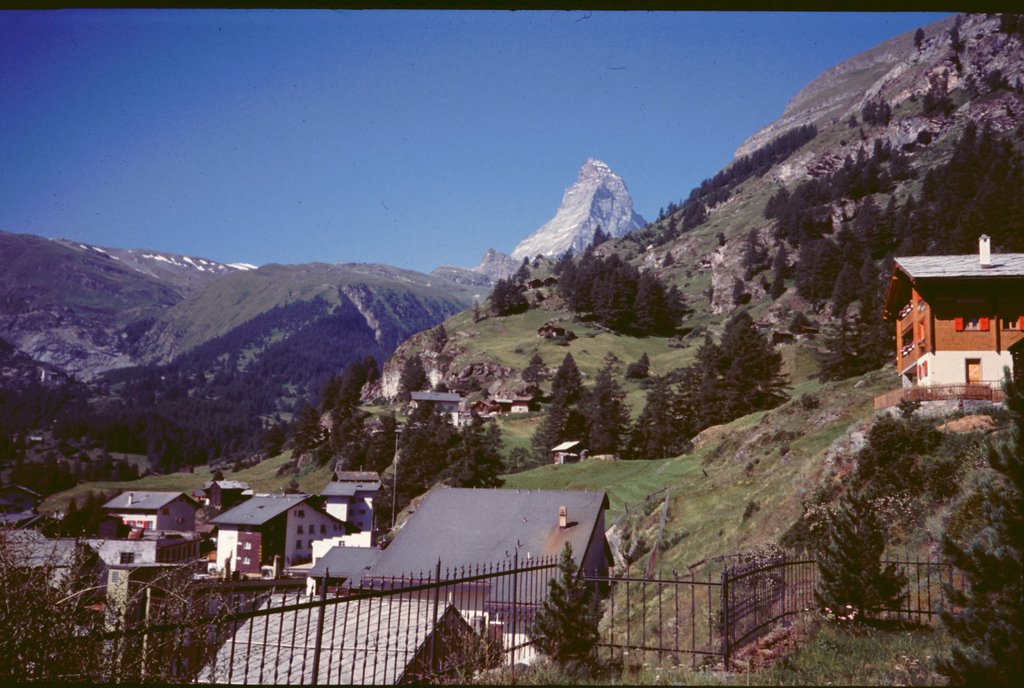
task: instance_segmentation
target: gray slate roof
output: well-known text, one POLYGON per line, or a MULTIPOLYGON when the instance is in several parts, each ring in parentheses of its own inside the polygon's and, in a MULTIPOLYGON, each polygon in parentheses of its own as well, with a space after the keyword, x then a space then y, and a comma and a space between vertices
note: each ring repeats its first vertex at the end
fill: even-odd
MULTIPOLYGON (((330 603, 324 610, 324 625, 317 683, 321 685, 394 685, 402 681, 409 664, 432 636, 434 605, 431 600, 396 596, 330 603)), ((313 656, 316 645, 318 609, 308 608, 256 617, 241 623, 235 633, 218 651, 214 662, 200 673, 198 681, 206 683, 285 684, 309 684, 313 682, 313 656)), ((456 610, 450 605, 439 613, 438 627, 446 621, 465 624, 456 610)), ((261 609, 294 603, 295 597, 287 599, 275 594, 261 609)))
POLYGON ((368 492, 374 492, 379 491, 381 486, 380 482, 343 482, 331 481, 320 492, 320 496, 340 496, 351 497, 355 495, 357 491, 368 492))
POLYGON ((508 562, 518 546, 520 559, 559 555, 566 542, 570 542, 577 565, 582 561, 602 511, 609 507, 605 492, 456 488, 434 487, 368 573, 372 576, 395 577, 421 572, 433 572, 439 557, 444 568, 508 562), (558 525, 560 506, 567 506, 568 521, 576 524, 563 530, 558 525))
POLYGON ((192 502, 190 497, 181 492, 164 492, 131 490, 122 493, 104 504, 104 509, 157 510, 172 502, 179 497, 184 496, 192 502))
POLYGON ((382 554, 382 550, 377 548, 337 546, 329 550, 326 554, 319 558, 306 575, 321 578, 325 573, 329 573, 331 578, 345 578, 351 586, 358 586, 365 571, 371 567, 382 554))
POLYGON ((0 530, 0 547, 6 550, 10 559, 16 566, 31 568, 43 567, 64 568, 73 565, 79 544, 75 538, 47 538, 37 531, 29 529, 0 530))
POLYGON ((980 264, 977 253, 964 255, 898 257, 893 260, 913 279, 946 278, 1024 278, 1024 253, 991 254, 991 265, 984 269, 980 264))
POLYGON ((215 484, 219 485, 220 489, 225 490, 230 490, 234 489, 245 490, 250 489, 248 483, 235 480, 221 480, 219 481, 209 481, 204 484, 203 489, 208 490, 215 484))
POLYGON ((445 393, 420 391, 410 393, 412 401, 424 401, 445 402, 456 403, 462 400, 460 394, 450 393, 445 393))
POLYGON ((255 496, 210 520, 210 523, 221 525, 262 525, 291 508, 305 501, 310 496, 306 494, 283 494, 281 495, 267 495, 255 496))

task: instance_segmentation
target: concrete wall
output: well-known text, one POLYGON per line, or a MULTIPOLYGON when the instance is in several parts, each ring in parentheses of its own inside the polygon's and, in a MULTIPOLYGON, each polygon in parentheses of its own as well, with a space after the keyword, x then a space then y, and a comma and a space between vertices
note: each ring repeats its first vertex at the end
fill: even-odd
POLYGON ((284 564, 287 566, 312 560, 312 542, 316 540, 333 538, 344 534, 344 526, 329 516, 320 512, 307 504, 298 504, 287 511, 287 524, 285 534, 285 543, 284 564))

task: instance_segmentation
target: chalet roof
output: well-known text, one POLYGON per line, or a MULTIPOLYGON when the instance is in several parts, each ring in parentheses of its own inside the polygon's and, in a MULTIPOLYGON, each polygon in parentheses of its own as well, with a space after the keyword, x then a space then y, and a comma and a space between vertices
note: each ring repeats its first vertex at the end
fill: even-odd
POLYGON ((303 503, 311 495, 303 494, 275 494, 255 496, 210 520, 210 523, 221 525, 262 525, 296 505, 303 503))
POLYGON ((894 261, 911 279, 955 278, 959 279, 990 278, 1024 278, 1024 253, 992 254, 989 267, 982 267, 977 253, 962 255, 895 257, 894 261))
POLYGON ((42 495, 39 493, 31 489, 18 484, 13 484, 5 485, 0 489, 0 493, 19 492, 33 497, 40 500, 42 499, 42 495))
POLYGON ((351 497, 355 496, 356 492, 376 492, 380 490, 381 482, 341 482, 333 481, 328 483, 320 492, 320 496, 338 496, 351 497))
POLYGON ((508 562, 518 547, 521 557, 540 557, 559 554, 567 541, 571 544, 577 564, 582 561, 603 510, 610 506, 605 492, 455 488, 435 487, 428 493, 419 507, 366 575, 389 577, 432 571, 439 557, 444 567, 449 567, 508 562), (571 527, 559 528, 559 506, 566 506, 571 527))
POLYGON ((414 401, 445 402, 454 403, 461 402, 462 398, 459 394, 453 393, 447 393, 423 391, 411 392, 411 399, 414 401))
POLYGON ((345 578, 352 586, 357 586, 360 582, 363 575, 377 560, 383 551, 377 548, 338 546, 332 548, 315 562, 306 575, 313 577, 321 577, 329 572, 331 578, 345 578))
POLYGON ((155 511, 165 506, 181 496, 194 503, 193 499, 182 492, 164 492, 131 490, 124 492, 105 503, 103 507, 110 510, 124 510, 155 511))
POLYGON ((245 490, 250 489, 249 483, 235 480, 220 480, 218 481, 209 481, 204 483, 203 490, 209 490, 215 483, 219 486, 221 490, 245 490))
MULTIPOLYGON (((431 598, 397 596, 333 603, 325 609, 322 639, 331 639, 323 644, 316 682, 321 685, 348 684, 396 685, 416 678, 405 674, 430 638, 434 628, 436 607, 431 598)), ((202 671, 198 681, 208 683, 230 682, 256 684, 309 684, 313 682, 313 654, 317 645, 317 608, 307 608, 255 617, 243 622, 218 651, 215 660, 202 671), (274 640, 265 644, 264 638, 274 640)), ((451 604, 440 611, 436 628, 470 628, 451 604)), ((261 608, 280 607, 290 601, 280 595, 272 595, 261 608)), ((442 647, 456 644, 440 643, 442 647)))
POLYGON ((1024 279, 1024 253, 991 254, 989 267, 982 267, 978 254, 895 257, 887 289, 882 314, 883 319, 894 320, 900 310, 911 296, 912 289, 928 283, 945 280, 959 281, 1006 280, 1024 279))
POLYGON ((552 448, 552 452, 567 451, 581 444, 580 441, 566 441, 552 448))
POLYGON ((76 538, 47 538, 37 531, 29 529, 18 529, 16 530, 0 530, 0 545, 6 552, 14 566, 30 568, 48 567, 53 568, 64 568, 73 565, 79 546, 76 538))

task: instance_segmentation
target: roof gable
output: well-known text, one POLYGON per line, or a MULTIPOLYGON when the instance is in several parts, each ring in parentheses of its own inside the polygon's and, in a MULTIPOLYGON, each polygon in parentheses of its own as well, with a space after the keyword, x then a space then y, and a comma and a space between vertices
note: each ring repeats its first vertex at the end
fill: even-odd
POLYGON ((105 509, 114 510, 123 510, 154 511, 164 507, 180 497, 192 502, 192 506, 199 507, 188 495, 181 492, 164 492, 131 490, 124 492, 110 500, 103 505, 105 509))
POLYGON ((255 496, 221 514, 210 520, 210 523, 221 525, 261 525, 284 513, 290 508, 306 501, 310 495, 302 494, 276 494, 255 496))
POLYGON ((399 576, 433 569, 439 557, 444 567, 509 562, 517 548, 523 558, 534 558, 559 554, 567 541, 571 546, 577 563, 582 561, 598 522, 608 505, 605 492, 454 488, 436 487, 429 492, 417 510, 374 565, 368 575, 377 576, 399 576), (559 528, 559 506, 567 507, 569 528, 559 528))

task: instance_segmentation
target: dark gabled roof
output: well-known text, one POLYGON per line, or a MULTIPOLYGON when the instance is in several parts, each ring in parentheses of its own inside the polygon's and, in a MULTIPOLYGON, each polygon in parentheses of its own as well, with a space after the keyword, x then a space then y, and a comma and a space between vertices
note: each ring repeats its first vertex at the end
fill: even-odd
POLYGON ((192 498, 182 492, 163 492, 130 490, 120 494, 103 505, 104 509, 131 510, 157 510, 172 502, 179 497, 183 497, 197 506, 192 498))
POLYGON ((210 523, 221 525, 263 525, 275 517, 285 512, 290 508, 304 502, 311 495, 303 494, 276 494, 255 496, 210 520, 210 523))
POLYGON ((328 483, 320 492, 320 496, 341 496, 350 497, 355 496, 357 491, 366 492, 375 492, 380 490, 381 482, 341 482, 333 481, 328 483))
POLYGON ((10 485, 5 485, 0 489, 0 493, 10 491, 20 492, 31 496, 37 499, 41 500, 43 495, 31 489, 18 484, 8 484, 10 485))
POLYGON ((328 573, 331 578, 345 578, 351 586, 358 586, 363 575, 377 560, 382 553, 379 548, 335 546, 316 561, 312 568, 307 572, 307 576, 316 577, 321 577, 328 573))
POLYGON ((605 492, 454 488, 436 487, 429 492, 413 515, 366 575, 394 577, 433 570, 439 557, 443 567, 449 567, 508 562, 518 547, 520 559, 558 555, 567 541, 571 546, 578 565, 582 561, 603 510, 610 506, 605 492), (559 529, 559 506, 566 506, 570 527, 559 529))

